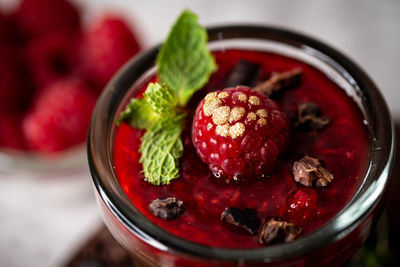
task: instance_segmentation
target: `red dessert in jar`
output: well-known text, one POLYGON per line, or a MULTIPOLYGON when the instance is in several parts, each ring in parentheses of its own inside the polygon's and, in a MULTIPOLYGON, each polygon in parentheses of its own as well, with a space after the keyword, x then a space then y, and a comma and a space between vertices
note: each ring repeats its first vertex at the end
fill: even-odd
POLYGON ((242 50, 226 50, 213 53, 219 68, 213 75, 207 85, 194 96, 188 106, 189 116, 182 136, 184 147, 184 154, 180 163, 180 177, 171 181, 170 185, 154 186, 145 181, 139 161, 140 155, 138 151, 143 131, 135 129, 124 123, 118 127, 115 137, 113 157, 115 173, 123 190, 135 206, 151 221, 168 231, 182 238, 204 245, 229 248, 252 248, 261 246, 256 235, 233 230, 221 221, 221 215, 227 207, 256 209, 258 218, 264 219, 273 216, 301 227, 303 236, 311 232, 328 221, 340 211, 352 197, 359 187, 365 174, 369 158, 368 137, 361 112, 350 97, 324 74, 311 66, 297 60, 272 53, 242 50), (227 184, 224 180, 217 179, 207 164, 200 159, 192 142, 192 118, 199 102, 207 93, 225 88, 227 78, 236 65, 242 59, 261 66, 258 75, 260 80, 266 79, 274 72, 282 72, 297 68, 302 68, 302 80, 299 86, 277 94, 274 98, 286 115, 294 121, 296 119, 298 107, 303 103, 313 103, 321 109, 321 115, 331 118, 329 124, 320 131, 309 131, 291 130, 291 138, 284 151, 278 158, 274 169, 264 175, 259 175, 240 184, 233 182, 227 184), (295 181, 292 173, 293 163, 301 159, 305 155, 310 155, 324 161, 326 169, 330 171, 334 178, 327 187, 307 187, 295 181), (167 221, 154 216, 148 209, 148 204, 156 198, 176 197, 184 203, 185 211, 179 218, 167 221))

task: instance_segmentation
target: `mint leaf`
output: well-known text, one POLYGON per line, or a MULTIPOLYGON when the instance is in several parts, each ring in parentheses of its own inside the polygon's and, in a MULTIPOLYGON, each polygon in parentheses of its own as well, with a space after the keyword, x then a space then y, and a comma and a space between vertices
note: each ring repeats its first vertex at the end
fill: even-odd
POLYGON ((152 110, 160 115, 172 115, 177 104, 177 97, 174 91, 167 86, 166 84, 162 85, 158 83, 150 83, 147 88, 145 92, 144 96, 147 102, 150 106, 152 110))
POLYGON ((195 92, 206 84, 212 72, 216 70, 216 65, 213 57, 207 47, 207 34, 206 29, 199 25, 197 16, 186 9, 181 15, 171 30, 157 58, 158 74, 161 81, 165 83, 171 88, 176 91, 180 105, 185 106, 195 92))
POLYGON ((155 121, 159 119, 160 115, 153 111, 151 107, 144 98, 132 98, 130 104, 127 105, 124 111, 121 112, 119 117, 116 122, 118 126, 125 121, 132 127, 142 129, 146 129, 152 126, 155 121))
POLYGON ((184 120, 184 115, 182 114, 171 118, 172 117, 161 118, 149 128, 142 138, 142 143, 139 150, 142 154, 140 160, 143 166, 143 171, 147 181, 154 185, 162 185, 169 184, 171 180, 179 177, 179 159, 182 155, 183 151, 183 145, 180 136, 183 128, 184 120))
POLYGON ((183 129, 185 114, 181 112, 194 93, 206 84, 212 72, 216 70, 216 65, 213 57, 207 47, 207 32, 198 22, 197 16, 189 11, 184 11, 172 28, 168 37, 157 57, 158 78, 162 83, 150 83, 144 94, 144 98, 132 99, 130 104, 121 113, 117 121, 118 125, 126 120, 133 128, 148 129, 143 136, 141 145, 139 149, 141 153, 140 163, 142 163, 145 177, 148 182, 155 185, 162 185, 169 184, 171 180, 179 177, 179 160, 183 152, 183 146, 180 136, 183 129))
POLYGON ((133 98, 130 103, 120 114, 119 118, 117 120, 117 125, 119 125, 124 121, 126 121, 133 127, 141 129, 146 129, 152 126, 153 123, 161 117, 172 116, 175 114, 175 109, 177 102, 177 98, 174 91, 170 89, 167 85, 161 85, 157 83, 150 83, 146 89, 144 94, 144 98, 133 98))

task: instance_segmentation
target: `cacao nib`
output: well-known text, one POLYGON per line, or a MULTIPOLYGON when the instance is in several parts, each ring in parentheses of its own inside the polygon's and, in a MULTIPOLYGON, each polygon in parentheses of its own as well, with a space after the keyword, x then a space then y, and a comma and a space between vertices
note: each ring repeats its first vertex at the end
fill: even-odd
POLYGON ((293 174, 295 181, 309 187, 313 186, 322 187, 326 186, 334 179, 333 174, 328 171, 324 166, 323 162, 319 159, 308 156, 305 156, 299 161, 294 162, 293 169, 293 174))
POLYGON ((268 96, 270 96, 282 90, 288 89, 299 85, 301 81, 302 71, 299 67, 289 71, 272 73, 271 77, 267 80, 256 86, 254 89, 268 96))
POLYGON ((302 228, 292 223, 289 223, 284 221, 280 221, 278 218, 272 217, 265 222, 261 228, 261 232, 259 236, 259 243, 267 245, 274 243, 286 242, 285 243, 293 241, 297 236, 301 234, 302 228))
POLYGON ((239 85, 245 85, 251 87, 254 83, 258 75, 258 74, 260 67, 259 65, 245 60, 239 60, 227 78, 226 83, 226 87, 235 87, 239 85))
POLYGON ((229 207, 225 209, 225 210, 221 215, 221 221, 226 221, 226 222, 241 228, 247 231, 252 235, 253 235, 257 234, 259 226, 260 226, 260 220, 257 216, 257 212, 256 210, 247 208, 241 209, 230 207, 229 207))
POLYGON ((306 102, 307 103, 303 103, 299 104, 298 109, 298 116, 296 124, 295 122, 295 127, 301 130, 308 131, 321 131, 325 126, 329 124, 330 120, 329 117, 321 117, 321 111, 319 107, 315 104, 314 103, 306 102))
POLYGON ((183 201, 181 201, 174 197, 170 197, 162 199, 158 198, 152 201, 148 206, 149 209, 152 213, 155 216, 165 220, 170 220, 178 218, 184 211, 183 201))

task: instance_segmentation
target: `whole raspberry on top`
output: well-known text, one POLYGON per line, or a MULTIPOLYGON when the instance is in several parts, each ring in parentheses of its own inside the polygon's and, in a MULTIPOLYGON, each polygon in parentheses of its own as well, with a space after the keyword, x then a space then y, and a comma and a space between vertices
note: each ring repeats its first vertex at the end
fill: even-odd
POLYGON ((281 153, 288 141, 290 124, 285 114, 280 111, 278 105, 268 97, 261 93, 244 86, 236 87, 210 93, 201 101, 196 111, 193 123, 192 134, 193 143, 200 157, 210 168, 216 177, 224 177, 226 181, 251 179, 252 176, 263 176, 274 169, 278 157, 281 153))

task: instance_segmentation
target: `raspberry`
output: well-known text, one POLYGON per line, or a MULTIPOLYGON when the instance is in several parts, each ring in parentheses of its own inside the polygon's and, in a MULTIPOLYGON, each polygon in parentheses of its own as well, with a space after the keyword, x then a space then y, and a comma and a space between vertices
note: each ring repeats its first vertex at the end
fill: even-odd
POLYGON ((80 27, 80 16, 76 7, 66 0, 22 0, 17 11, 17 16, 21 30, 27 37, 36 37, 59 31, 77 31, 80 27))
POLYGON ((7 42, 9 31, 9 24, 7 20, 6 16, 1 13, 1 9, 0 12, 0 42, 7 42))
POLYGON ((0 113, 0 147, 4 147, 9 148, 23 150, 27 149, 26 142, 22 133, 21 124, 22 126, 22 117, 18 114, 10 114, 10 112, 5 113, 0 113))
POLYGON ((61 80, 53 84, 45 90, 42 96, 33 106, 24 119, 23 124, 23 131, 29 146, 38 152, 49 153, 61 151, 83 142, 86 136, 90 118, 96 99, 96 95, 81 82, 77 80, 70 79, 68 80, 61 80))
POLYGON ((280 111, 277 104, 266 96, 245 86, 236 87, 210 93, 201 101, 196 111, 193 123, 192 132, 193 143, 202 161, 208 164, 216 177, 224 176, 227 182, 234 180, 244 180, 244 177, 262 176, 267 174, 273 170, 279 156, 288 142, 290 125, 286 115, 280 111))
POLYGON ((121 18, 114 16, 105 16, 93 22, 93 24, 89 25, 89 29, 84 38, 83 55, 85 62, 88 76, 102 88, 122 65, 139 51, 140 47, 133 33, 125 22, 121 18))
POLYGON ((7 36, 7 24, 6 20, 4 16, 1 12, 1 9, 0 12, 0 41, 3 41, 7 36))
POLYGON ((3 110, 18 110, 24 106, 27 102, 28 95, 31 96, 31 91, 26 86, 25 88, 23 83, 25 79, 21 79, 23 76, 23 72, 21 69, 20 63, 18 59, 18 52, 13 47, 6 45, 0 44, 0 110, 5 111, 3 110))
POLYGON ((35 40, 29 44, 26 53, 28 64, 37 88, 43 88, 55 81, 68 76, 76 70, 78 58, 78 36, 64 32, 56 32, 35 40))
POLYGON ((22 37, 18 26, 16 14, 13 12, 11 13, 7 13, 4 15, 0 14, 0 42, 2 42, 10 45, 16 47, 20 47, 24 45, 24 41, 23 36, 22 37))
POLYGON ((285 214, 286 212, 286 217, 291 220, 295 220, 310 221, 315 215, 318 198, 317 193, 313 189, 307 188, 301 188, 294 191, 289 194, 286 200, 286 206, 283 212, 285 214))

